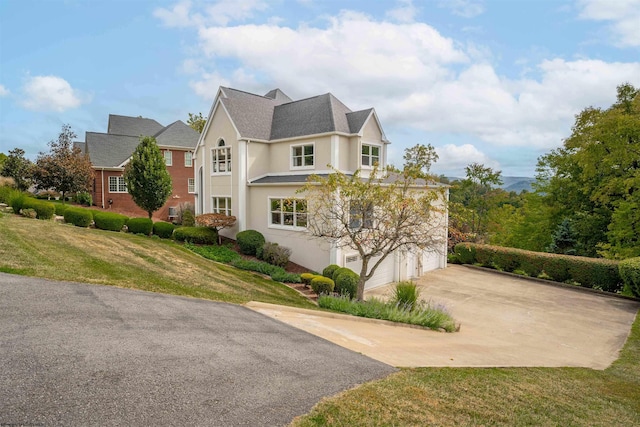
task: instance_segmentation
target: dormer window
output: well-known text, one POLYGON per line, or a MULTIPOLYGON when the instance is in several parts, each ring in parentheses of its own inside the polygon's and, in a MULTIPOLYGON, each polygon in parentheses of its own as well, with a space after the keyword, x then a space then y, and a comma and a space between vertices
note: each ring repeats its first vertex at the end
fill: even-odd
POLYGON ((231 173, 231 146, 226 146, 225 142, 222 138, 218 143, 218 147, 213 149, 212 150, 212 173, 231 173))
POLYGON ((367 168, 372 168, 375 164, 380 165, 380 146, 376 145, 362 144, 361 157, 361 166, 367 168))
POLYGON ((308 144, 295 145, 291 146, 291 169, 306 169, 313 168, 315 163, 315 156, 314 143, 308 144))

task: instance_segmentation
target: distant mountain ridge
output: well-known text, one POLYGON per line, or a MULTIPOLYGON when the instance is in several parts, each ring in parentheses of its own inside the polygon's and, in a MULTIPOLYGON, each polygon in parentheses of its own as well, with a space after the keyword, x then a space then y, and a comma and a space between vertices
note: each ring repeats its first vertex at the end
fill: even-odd
MULTIPOLYGON (((509 192, 513 191, 519 193, 524 190, 532 191, 532 185, 537 179, 529 177, 513 176, 503 176, 501 177, 503 184, 499 187, 509 192)), ((464 179, 465 178, 453 177, 447 177, 451 182, 464 179)))

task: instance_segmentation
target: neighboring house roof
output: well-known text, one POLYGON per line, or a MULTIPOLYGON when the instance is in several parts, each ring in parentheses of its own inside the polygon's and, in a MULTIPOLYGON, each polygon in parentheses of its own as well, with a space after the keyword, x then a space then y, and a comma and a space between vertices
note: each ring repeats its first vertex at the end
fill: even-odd
POLYGON ((329 93, 297 101, 293 101, 279 89, 275 89, 262 96, 226 87, 220 87, 219 100, 229 114, 242 138, 265 140, 274 140, 326 133, 337 132, 348 134, 355 134, 359 133, 369 117, 374 112, 374 108, 353 112, 333 95, 329 93))
POLYGON ((153 119, 138 117, 123 116, 110 114, 109 117, 107 134, 127 135, 139 137, 140 136, 153 136, 162 130, 165 127, 153 119))
POLYGON ((200 134, 183 122, 179 120, 165 127, 154 120, 145 118, 114 115, 109 115, 108 133, 86 132, 84 152, 88 154, 93 167, 117 168, 121 166, 132 154, 140 142, 140 136, 154 136, 159 147, 164 147, 194 149, 197 144, 200 134))
POLYGON ((174 147, 181 147, 195 149, 199 138, 200 134, 182 121, 179 120, 165 127, 160 131, 154 135, 159 146, 174 147))
POLYGON ((118 167, 124 163, 132 154, 135 149, 140 142, 140 138, 136 136, 120 135, 114 135, 102 133, 90 132, 86 132, 86 140, 87 150, 93 167, 118 167))
POLYGON ((77 141, 73 143, 74 148, 77 147, 79 148, 82 154, 86 154, 86 143, 84 142, 77 141))

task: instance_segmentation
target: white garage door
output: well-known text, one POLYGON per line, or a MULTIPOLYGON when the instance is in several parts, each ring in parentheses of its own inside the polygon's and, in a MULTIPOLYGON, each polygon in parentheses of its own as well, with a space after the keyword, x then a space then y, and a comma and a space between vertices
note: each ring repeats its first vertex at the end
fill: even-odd
MULTIPOLYGON (((366 282, 365 289, 370 289, 379 286, 394 282, 395 280, 395 256, 392 254, 387 257, 377 269, 374 276, 366 282)), ((349 268, 359 274, 362 264, 360 257, 356 255, 349 255, 345 257, 345 267, 349 268)), ((374 258, 369 263, 369 268, 377 262, 380 258, 374 258)))
POLYGON ((436 252, 432 252, 430 253, 425 253, 423 256, 423 272, 434 270, 440 268, 440 259, 442 255, 436 252))

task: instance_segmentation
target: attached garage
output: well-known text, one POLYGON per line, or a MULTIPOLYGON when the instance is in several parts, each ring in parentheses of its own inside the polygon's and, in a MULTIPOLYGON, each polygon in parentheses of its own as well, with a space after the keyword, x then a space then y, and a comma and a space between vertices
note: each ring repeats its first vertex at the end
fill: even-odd
MULTIPOLYGON (((377 269, 373 277, 365 283, 365 289, 369 289, 384 285, 392 282, 397 281, 396 264, 396 257, 392 254, 387 257, 377 269)), ((357 254, 345 255, 344 265, 357 273, 360 272, 362 265, 362 260, 357 254)), ((369 268, 377 262, 381 258, 373 258, 369 264, 369 268)))

